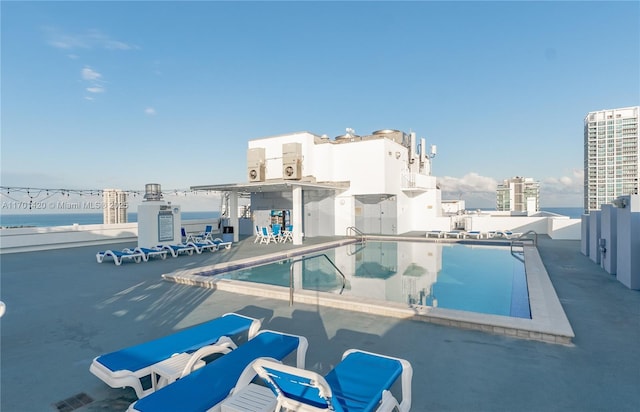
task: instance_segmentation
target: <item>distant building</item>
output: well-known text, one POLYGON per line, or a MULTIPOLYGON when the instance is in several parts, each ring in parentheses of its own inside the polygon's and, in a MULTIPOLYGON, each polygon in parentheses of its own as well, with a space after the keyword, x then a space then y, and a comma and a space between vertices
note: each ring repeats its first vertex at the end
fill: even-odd
POLYGON ((630 107, 589 112, 584 120, 584 208, 586 213, 592 210, 599 210, 601 204, 609 203, 613 200, 622 195, 638 194, 640 174, 640 139, 638 129, 640 121, 640 106, 630 107))
POLYGON ((127 194, 121 190, 117 189, 103 189, 103 223, 106 224, 127 223, 128 220, 127 215, 128 204, 127 206, 127 194))
POLYGON ((508 211, 534 213, 540 210, 539 201, 539 191, 540 187, 539 182, 535 181, 531 178, 513 177, 514 178, 504 180, 503 183, 498 185, 496 193, 496 209, 499 211, 508 211))

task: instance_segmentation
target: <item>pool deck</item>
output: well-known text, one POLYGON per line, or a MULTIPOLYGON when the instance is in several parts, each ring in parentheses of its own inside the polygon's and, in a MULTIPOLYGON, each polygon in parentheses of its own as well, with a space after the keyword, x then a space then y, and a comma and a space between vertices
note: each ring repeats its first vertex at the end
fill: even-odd
MULTIPOLYGON (((85 394, 94 400, 76 411, 123 411, 136 399, 132 389, 111 389, 88 371, 93 357, 161 336, 233 311, 262 319, 263 328, 304 335, 309 339, 306 368, 326 374, 346 349, 354 347, 409 359, 414 369, 412 411, 636 411, 640 401, 640 292, 629 290, 581 253, 579 241, 552 240, 542 235, 538 243, 539 254, 575 335, 570 345, 560 345, 426 322, 382 316, 299 302, 291 307, 283 300, 237 294, 215 288, 204 288, 164 281, 160 275, 290 250, 292 244, 256 245, 250 237, 234 245, 231 250, 139 263, 125 263, 119 267, 110 262, 96 263, 95 254, 100 248, 94 246, 0 255, 0 297, 8 307, 0 323, 0 411, 58 411, 56 403, 79 394, 85 394)), ((305 239, 305 246, 327 242, 336 238, 305 239)), ((132 244, 113 244, 115 250, 132 244)))

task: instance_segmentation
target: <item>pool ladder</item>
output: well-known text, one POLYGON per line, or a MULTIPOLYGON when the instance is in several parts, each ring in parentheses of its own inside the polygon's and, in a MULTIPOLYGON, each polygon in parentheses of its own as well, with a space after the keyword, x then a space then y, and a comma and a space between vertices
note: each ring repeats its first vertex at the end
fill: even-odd
POLYGON ((294 268, 294 264, 300 262, 314 258, 320 257, 324 257, 336 270, 340 274, 342 278, 342 286, 339 294, 342 294, 346 286, 346 278, 344 274, 326 254, 318 254, 310 256, 305 256, 295 259, 291 261, 290 268, 289 305, 293 307, 294 295, 294 274, 293 270, 294 268))
POLYGON ((519 260, 525 261, 519 257, 516 253, 524 254, 524 250, 525 242, 531 242, 532 246, 537 246, 537 232, 533 231, 534 230, 529 230, 510 242, 510 253, 519 260), (534 235, 533 239, 526 236, 532 234, 534 235), (522 248, 517 250, 514 251, 514 248, 522 248))
POLYGON ((366 239, 366 234, 361 231, 357 228, 353 226, 350 226, 346 228, 346 236, 354 236, 354 234, 359 236, 360 237, 360 241, 361 243, 365 243, 366 239))

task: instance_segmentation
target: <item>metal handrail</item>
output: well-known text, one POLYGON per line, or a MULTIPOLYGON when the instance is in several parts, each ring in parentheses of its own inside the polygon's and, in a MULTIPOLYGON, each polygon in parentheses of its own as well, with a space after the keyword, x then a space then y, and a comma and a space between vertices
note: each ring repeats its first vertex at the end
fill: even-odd
POLYGON ((293 290, 294 278, 293 268, 295 263, 314 258, 324 256, 329 262, 338 272, 342 277, 342 287, 339 294, 342 294, 346 286, 346 277, 342 272, 329 257, 325 254, 316 254, 318 255, 307 256, 303 256, 303 257, 292 260, 290 266, 290 296, 289 303, 291 307, 293 304, 294 288, 293 290))
POLYGON ((537 241, 538 233, 533 230, 529 230, 519 236, 518 236, 517 240, 523 241, 524 240, 533 240, 534 247, 535 246, 537 246, 537 241), (526 238, 524 237, 529 234, 533 234, 534 235, 534 239, 526 238))
POLYGON ((357 228, 353 226, 350 226, 346 228, 346 236, 349 236, 349 232, 352 231, 356 233, 356 234, 360 236, 360 241, 363 242, 365 241, 366 237, 365 233, 364 233, 357 228))

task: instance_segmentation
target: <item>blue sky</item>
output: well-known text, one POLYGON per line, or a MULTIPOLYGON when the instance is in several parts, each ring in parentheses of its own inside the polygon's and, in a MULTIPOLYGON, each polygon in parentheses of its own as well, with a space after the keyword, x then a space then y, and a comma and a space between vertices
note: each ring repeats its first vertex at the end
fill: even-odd
POLYGON ((583 118, 590 111, 640 104, 640 4, 636 2, 1 2, 2 185, 76 189, 116 188, 143 190, 145 183, 161 183, 164 189, 182 189, 194 185, 245 182, 246 147, 249 139, 305 130, 334 137, 351 127, 360 135, 387 128, 414 132, 439 148, 433 167, 444 191, 443 198, 465 198, 469 207, 492 207, 495 203, 495 183, 513 176, 531 177, 542 182, 542 207, 582 206, 583 118))

